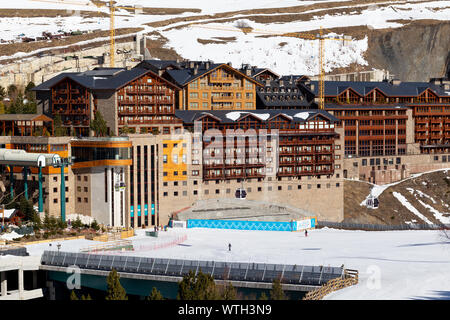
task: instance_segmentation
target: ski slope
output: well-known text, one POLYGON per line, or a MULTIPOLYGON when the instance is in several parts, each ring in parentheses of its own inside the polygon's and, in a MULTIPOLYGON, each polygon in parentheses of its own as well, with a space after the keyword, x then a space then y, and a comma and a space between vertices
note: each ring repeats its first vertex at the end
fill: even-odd
MULTIPOLYGON (((132 238, 135 245, 142 247, 146 244, 173 238, 183 234, 187 235, 187 240, 178 245, 157 250, 121 253, 120 254, 149 257, 210 260, 223 261, 275 263, 333 266, 340 267, 343 263, 346 269, 358 269, 360 278, 359 284, 328 295, 325 299, 441 299, 449 297, 442 296, 440 292, 448 292, 450 287, 450 243, 446 242, 440 231, 388 231, 384 232, 350 231, 324 228, 310 231, 307 238, 303 233, 293 232, 254 231, 200 229, 170 229, 166 232, 161 232, 159 238, 144 237, 144 230, 137 230, 138 235, 132 238), (228 251, 228 243, 232 243, 232 252, 228 251)), ((62 241, 61 251, 77 252, 81 248, 94 244, 96 242, 85 240, 62 241)), ((47 244, 27 245, 30 255, 38 255, 50 248, 47 244)), ((52 247, 56 250, 54 242, 52 247)))
MULTIPOLYGON (((176 15, 150 15, 132 14, 120 9, 116 12, 115 23, 116 28, 144 27, 143 33, 157 32, 168 40, 164 47, 173 49, 184 58, 192 60, 212 60, 218 62, 232 62, 233 66, 238 67, 244 63, 269 68, 279 74, 302 74, 313 75, 318 73, 318 41, 276 36, 268 38, 262 38, 252 34, 195 28, 188 26, 186 21, 177 21, 161 27, 149 27, 148 23, 165 21, 174 18, 199 16, 198 20, 188 21, 192 23, 220 27, 233 27, 237 20, 245 21, 253 28, 279 32, 305 32, 317 29, 321 26, 328 29, 338 27, 366 26, 371 29, 396 28, 403 26, 406 22, 427 19, 447 21, 450 16, 450 1, 421 1, 417 0, 401 1, 383 1, 367 6, 367 2, 348 5, 349 0, 338 1, 260 0, 232 0, 228 1, 180 0, 167 1, 133 0, 116 0, 119 6, 140 4, 144 7, 165 8, 198 8, 202 12, 186 12, 176 15), (252 17, 292 15, 297 12, 303 14, 312 14, 312 18, 293 17, 290 22, 255 23, 252 17), (269 14, 242 12, 242 10, 288 8, 294 6, 299 8, 296 12, 269 14), (329 2, 332 8, 311 8, 299 10, 303 6, 329 2), (210 17, 203 16, 235 11, 230 17, 210 17), (236 37, 231 41, 217 41, 218 37, 236 37), (332 13, 336 10, 345 9, 345 13, 332 13), (201 43, 197 40, 212 41, 216 43, 201 43), (225 19, 234 19, 231 23, 225 19)), ((40 36, 43 31, 55 33, 59 30, 69 31, 78 30, 109 30, 109 18, 81 18, 78 10, 108 12, 107 8, 98 8, 92 5, 74 5, 73 2, 88 3, 88 0, 61 0, 61 4, 31 0, 18 0, 13 2, 0 1, 0 8, 37 9, 55 9, 70 10, 72 17, 0 18, 1 39, 8 41, 14 40, 21 34, 30 37, 40 36)), ((344 44, 338 41, 326 41, 324 69, 327 72, 354 64, 366 66, 365 54, 368 47, 367 38, 344 44)))

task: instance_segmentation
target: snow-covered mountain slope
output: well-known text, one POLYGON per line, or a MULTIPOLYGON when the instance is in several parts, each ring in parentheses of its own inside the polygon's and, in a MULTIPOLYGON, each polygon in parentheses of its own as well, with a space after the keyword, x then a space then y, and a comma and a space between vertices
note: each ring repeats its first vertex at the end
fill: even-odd
POLYGON ((432 172, 414 175, 410 178, 397 182, 386 185, 374 185, 364 182, 346 180, 344 184, 345 194, 344 220, 347 222, 360 223, 389 224, 387 225, 414 224, 450 224, 450 169, 440 169, 432 172), (379 199, 380 203, 378 209, 370 209, 364 205, 369 194, 379 199))
MULTIPOLYGON (((386 48, 379 48, 379 34, 372 32, 382 30, 397 30, 416 22, 424 24, 434 21, 445 23, 450 18, 450 1, 411 0, 407 1, 362 0, 328 1, 314 0, 310 1, 236 0, 229 1, 179 0, 169 1, 129 0, 116 0, 118 6, 141 5, 144 9, 144 14, 135 14, 123 9, 117 9, 115 21, 116 28, 127 28, 144 27, 143 34, 151 33, 164 39, 164 47, 173 51, 181 57, 194 60, 209 59, 220 62, 232 62, 235 67, 243 63, 267 67, 280 74, 318 74, 318 41, 288 37, 274 36, 263 37, 259 34, 243 34, 239 29, 235 28, 236 24, 244 22, 253 28, 282 34, 288 32, 310 32, 315 34, 320 27, 328 29, 328 34, 346 34, 354 37, 354 41, 344 44, 338 41, 326 41, 325 58, 325 70, 329 72, 337 68, 352 66, 359 66, 366 69, 388 67, 395 68, 395 64, 384 63, 382 53, 370 54, 371 46, 392 55, 386 48), (196 24, 210 27, 235 29, 235 31, 199 28, 191 25, 196 24), (180 11, 156 11, 155 8, 176 8, 180 11)), ((80 30, 109 30, 108 8, 98 8, 87 0, 60 0, 58 5, 52 0, 18 0, 13 2, 1 1, 0 6, 0 38, 6 41, 14 41, 21 33, 27 37, 38 37, 44 31, 50 32, 80 30), (57 12, 47 16, 43 10, 42 17, 27 17, 26 11, 30 9, 60 10, 71 14, 59 16, 57 12), (19 9, 16 17, 4 13, 4 9, 19 9), (90 10, 92 15, 83 13, 90 10), (93 13, 103 13, 99 17, 93 13)), ((444 35, 432 38, 438 44, 422 39, 423 43, 414 43, 426 51, 431 49, 426 46, 437 47, 435 55, 445 55, 450 42, 450 33, 436 30, 444 35)), ((433 61, 440 66, 435 69, 443 69, 445 57, 433 57, 433 61)), ((404 55, 424 56, 420 50, 405 50, 404 55)), ((165 58, 155 54, 155 58, 165 58)))

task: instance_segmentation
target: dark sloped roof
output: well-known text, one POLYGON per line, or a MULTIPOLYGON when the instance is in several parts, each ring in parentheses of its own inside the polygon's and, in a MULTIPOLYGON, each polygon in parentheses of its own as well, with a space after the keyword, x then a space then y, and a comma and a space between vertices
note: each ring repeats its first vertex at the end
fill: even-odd
POLYGON ((175 84, 171 83, 165 79, 160 77, 151 70, 140 68, 134 68, 129 70, 117 68, 106 68, 104 69, 96 69, 89 71, 77 73, 63 73, 41 84, 33 89, 35 91, 42 91, 49 90, 56 84, 62 80, 68 78, 78 83, 86 88, 96 90, 116 90, 124 86, 130 82, 148 73, 150 73, 166 82, 170 85, 177 88, 175 84))
MULTIPOLYGON (((349 88, 350 88, 363 97, 376 88, 386 95, 389 96, 418 96, 428 88, 440 96, 447 96, 443 87, 432 83, 424 82, 403 82, 394 85, 390 82, 384 81, 379 82, 349 81, 325 81, 325 96, 335 96, 340 94, 349 88)), ((311 81, 311 84, 314 84, 314 89, 310 90, 316 95, 318 94, 318 81, 311 81)))
POLYGON ((268 108, 277 107, 283 108, 284 107, 290 108, 301 107, 310 107, 314 101, 312 92, 301 84, 299 84, 289 78, 284 80, 281 78, 270 82, 263 87, 259 88, 256 90, 259 101, 263 106, 268 108))
POLYGON ((312 109, 305 110, 303 109, 298 110, 294 109, 258 109, 256 110, 207 110, 203 111, 185 110, 176 110, 174 115, 186 123, 193 123, 197 120, 206 115, 210 115, 215 118, 219 119, 223 123, 234 123, 238 121, 249 114, 253 114, 257 118, 262 121, 266 121, 282 114, 284 117, 289 119, 293 122, 300 122, 302 123, 318 115, 321 115, 333 122, 339 122, 340 120, 324 110, 312 109))
POLYGON ((380 109, 384 110, 388 109, 392 110, 403 109, 408 109, 408 107, 404 104, 400 103, 390 104, 391 105, 385 104, 366 104, 368 105, 360 104, 342 104, 326 103, 325 105, 325 109, 333 110, 348 109, 356 109, 360 110, 367 109, 371 110, 374 109, 380 109))

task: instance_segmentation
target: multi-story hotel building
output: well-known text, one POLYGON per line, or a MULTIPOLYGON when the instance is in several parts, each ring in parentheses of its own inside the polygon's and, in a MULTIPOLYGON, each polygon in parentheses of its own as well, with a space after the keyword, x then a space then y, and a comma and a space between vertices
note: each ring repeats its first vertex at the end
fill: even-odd
MULTIPOLYGON (((345 131, 345 153, 349 156, 386 155, 417 153, 437 153, 450 151, 450 90, 450 80, 436 79, 429 82, 402 82, 397 80, 378 82, 347 82, 325 81, 325 109, 341 120, 345 131)), ((303 83, 316 94, 318 93, 317 82, 307 81, 303 83)))
POLYGON ((136 66, 140 68, 147 68, 156 72, 183 89, 178 94, 178 109, 183 110, 247 110, 256 109, 256 88, 262 85, 250 76, 235 69, 229 64, 221 63, 217 64, 210 61, 173 61, 145 60, 136 66))
POLYGON ((96 112, 100 111, 107 123, 110 134, 118 134, 123 131, 130 132, 160 132, 169 133, 182 125, 174 118, 175 104, 175 95, 180 89, 174 84, 159 76, 150 70, 146 69, 135 68, 130 70, 117 68, 97 68, 93 70, 79 73, 63 73, 45 82, 33 89, 36 93, 39 111, 54 117, 60 115, 62 124, 67 130, 67 134, 82 136, 91 136, 90 123, 94 117, 96 112))

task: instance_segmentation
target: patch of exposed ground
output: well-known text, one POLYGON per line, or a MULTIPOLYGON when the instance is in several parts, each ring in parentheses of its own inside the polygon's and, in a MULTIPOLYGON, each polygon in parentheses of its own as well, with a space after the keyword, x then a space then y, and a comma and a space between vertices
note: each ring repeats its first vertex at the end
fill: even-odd
POLYGON ((434 216, 431 210, 419 202, 419 200, 450 218, 450 212, 450 179, 446 179, 450 174, 440 171, 422 175, 419 177, 407 180, 386 189, 379 198, 379 209, 370 209, 359 204, 369 195, 372 186, 365 182, 354 181, 346 180, 344 184, 344 222, 392 225, 399 225, 409 221, 416 220, 418 224, 425 224, 425 222, 406 208, 398 199, 394 197, 393 192, 398 192, 407 199, 409 203, 413 206, 430 221, 436 224, 441 224, 441 221, 434 216), (415 190, 413 195, 410 190, 415 190))
POLYGON ((183 59, 176 51, 171 48, 164 47, 169 40, 163 36, 158 32, 153 32, 147 35, 152 36, 156 39, 146 39, 146 47, 149 51, 151 56, 158 59, 165 60, 170 60, 183 59))

